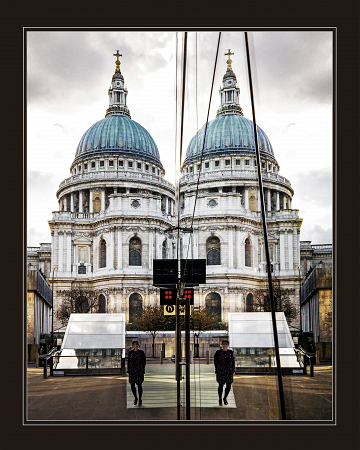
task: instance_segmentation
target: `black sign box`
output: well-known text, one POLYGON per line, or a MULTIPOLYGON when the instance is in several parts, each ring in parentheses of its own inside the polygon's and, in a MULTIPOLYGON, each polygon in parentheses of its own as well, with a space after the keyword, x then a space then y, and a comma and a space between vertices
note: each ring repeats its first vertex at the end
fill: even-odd
MULTIPOLYGON (((153 285, 161 287, 176 287, 178 280, 178 261, 175 259, 153 259, 153 285)), ((186 283, 186 287, 191 287, 206 283, 206 259, 187 259, 189 260, 181 259, 181 269, 182 281, 186 283)))

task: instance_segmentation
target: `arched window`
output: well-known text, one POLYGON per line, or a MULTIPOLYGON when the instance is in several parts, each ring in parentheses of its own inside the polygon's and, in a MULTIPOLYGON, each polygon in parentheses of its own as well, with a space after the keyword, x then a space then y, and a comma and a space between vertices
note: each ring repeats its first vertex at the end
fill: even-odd
POLYGON ((98 303, 99 307, 99 313, 106 313, 106 300, 104 295, 102 293, 99 297, 98 303))
POLYGON ((207 239, 206 243, 207 265, 221 265, 220 241, 217 237, 216 237, 211 237, 207 239))
POLYGON ((106 267, 106 243, 104 239, 103 238, 100 242, 99 249, 99 267, 102 268, 106 267))
POLYGON ((253 298, 253 294, 251 293, 249 293, 246 298, 246 312, 252 312, 254 311, 253 298))
POLYGON ((132 266, 141 266, 141 241, 138 237, 134 237, 130 240, 129 247, 129 265, 132 266))
POLYGON ((167 240, 165 240, 162 245, 162 259, 167 259, 168 248, 167 244, 167 240))
POLYGON ((140 294, 138 293, 134 293, 130 295, 129 300, 129 321, 131 324, 133 316, 140 310, 142 309, 142 298, 140 294))
POLYGON ((252 266, 252 249, 251 242, 249 238, 248 237, 245 241, 245 266, 250 267, 252 266))
POLYGON ((215 314, 219 321, 221 321, 221 297, 218 293, 214 292, 211 292, 206 296, 205 301, 205 305, 207 309, 208 309, 215 314))

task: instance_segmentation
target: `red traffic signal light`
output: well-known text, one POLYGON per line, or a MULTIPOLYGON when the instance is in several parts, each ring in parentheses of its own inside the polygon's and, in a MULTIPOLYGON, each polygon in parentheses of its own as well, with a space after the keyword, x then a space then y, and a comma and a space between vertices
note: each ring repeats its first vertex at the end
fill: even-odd
POLYGON ((186 288, 184 289, 183 298, 185 299, 189 299, 190 301, 190 305, 193 305, 194 297, 194 289, 190 288, 186 288))
POLYGON ((175 289, 160 289, 160 305, 175 305, 176 303, 177 290, 175 289))

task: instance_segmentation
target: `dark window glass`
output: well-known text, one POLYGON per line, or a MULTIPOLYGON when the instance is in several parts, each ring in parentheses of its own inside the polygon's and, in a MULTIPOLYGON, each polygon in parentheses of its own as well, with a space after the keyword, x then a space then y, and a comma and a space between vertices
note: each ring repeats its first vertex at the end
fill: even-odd
POLYGON ((141 163, 137 163, 137 168, 140 169, 142 168, 142 164, 141 163))
POLYGON ((221 297, 218 293, 214 292, 210 292, 206 297, 205 300, 205 304, 206 308, 210 310, 216 316, 219 321, 221 321, 221 297))
POLYGON ((145 170, 148 171, 149 169, 149 165, 145 165, 145 170))
POLYGON ((87 170, 88 166, 87 164, 84 164, 84 169, 87 170))
POLYGON ((162 248, 162 259, 167 259, 167 257, 168 249, 167 243, 166 239, 163 243, 162 248))
POLYGON ((236 165, 240 165, 240 159, 236 159, 236 165))
POLYGON ((128 167, 131 168, 133 167, 133 162, 129 161, 128 163, 128 167))
POLYGON ((215 161, 215 167, 218 167, 219 165, 219 161, 215 161))
POLYGON ((103 240, 101 240, 100 245, 99 251, 100 249, 99 267, 101 268, 106 267, 106 242, 103 240))
POLYGON ((209 162, 205 162, 205 168, 209 168, 209 162))
POLYGON ((245 165, 248 166, 250 165, 250 161, 249 160, 245 160, 245 165))
POLYGON ((99 313, 106 313, 106 300, 104 295, 102 293, 99 297, 99 302, 98 300, 99 308, 99 313))
POLYGON ((225 160, 225 165, 228 165, 226 166, 230 165, 230 160, 225 160))
POLYGON ((119 160, 118 163, 119 167, 123 167, 123 165, 124 165, 122 160, 119 160))
POLYGON ((129 321, 131 324, 134 315, 140 310, 142 309, 142 298, 140 294, 138 293, 134 293, 130 295, 129 302, 129 321))
POLYGON ((110 160, 109 162, 109 166, 113 166, 114 164, 113 160, 110 160))
POLYGON ((86 274, 86 266, 78 266, 78 274, 86 274))
POLYGON ((141 266, 141 241, 138 237, 134 237, 130 240, 129 247, 129 265, 132 266, 141 266))
POLYGON ((253 298, 253 294, 249 293, 246 298, 246 312, 252 312, 254 311, 253 298))
POLYGON ((220 241, 217 237, 211 237, 207 240, 206 244, 207 260, 207 265, 221 265, 220 241))
POLYGON ((155 172, 155 168, 153 166, 152 171, 154 174, 155 172))
POLYGON ((100 167, 104 167, 104 161, 100 161, 100 167))
POLYGON ((92 168, 95 168, 95 162, 92 162, 91 165, 92 168))
POLYGON ((245 241, 245 266, 250 267, 252 266, 251 249, 251 243, 249 238, 248 237, 245 241))

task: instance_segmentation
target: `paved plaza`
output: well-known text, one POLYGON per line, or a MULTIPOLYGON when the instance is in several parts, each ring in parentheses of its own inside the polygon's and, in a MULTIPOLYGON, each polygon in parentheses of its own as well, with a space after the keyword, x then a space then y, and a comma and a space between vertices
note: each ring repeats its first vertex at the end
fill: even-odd
MULTIPOLYGON (((177 421, 175 367, 173 363, 166 361, 163 365, 148 361, 144 383, 143 403, 141 407, 133 405, 133 399, 127 378, 120 376, 72 376, 43 378, 43 368, 28 368, 27 421, 120 421, 177 421)), ((217 385, 212 365, 194 363, 191 367, 191 420, 201 421, 218 420, 251 421, 279 420, 277 385, 277 377, 273 375, 235 375, 228 406, 219 406, 217 399, 217 385)), ((299 420, 332 421, 332 366, 315 366, 315 377, 303 376, 283 376, 283 382, 287 420, 299 420)), ((181 383, 181 418, 185 420, 185 378, 181 383)))

